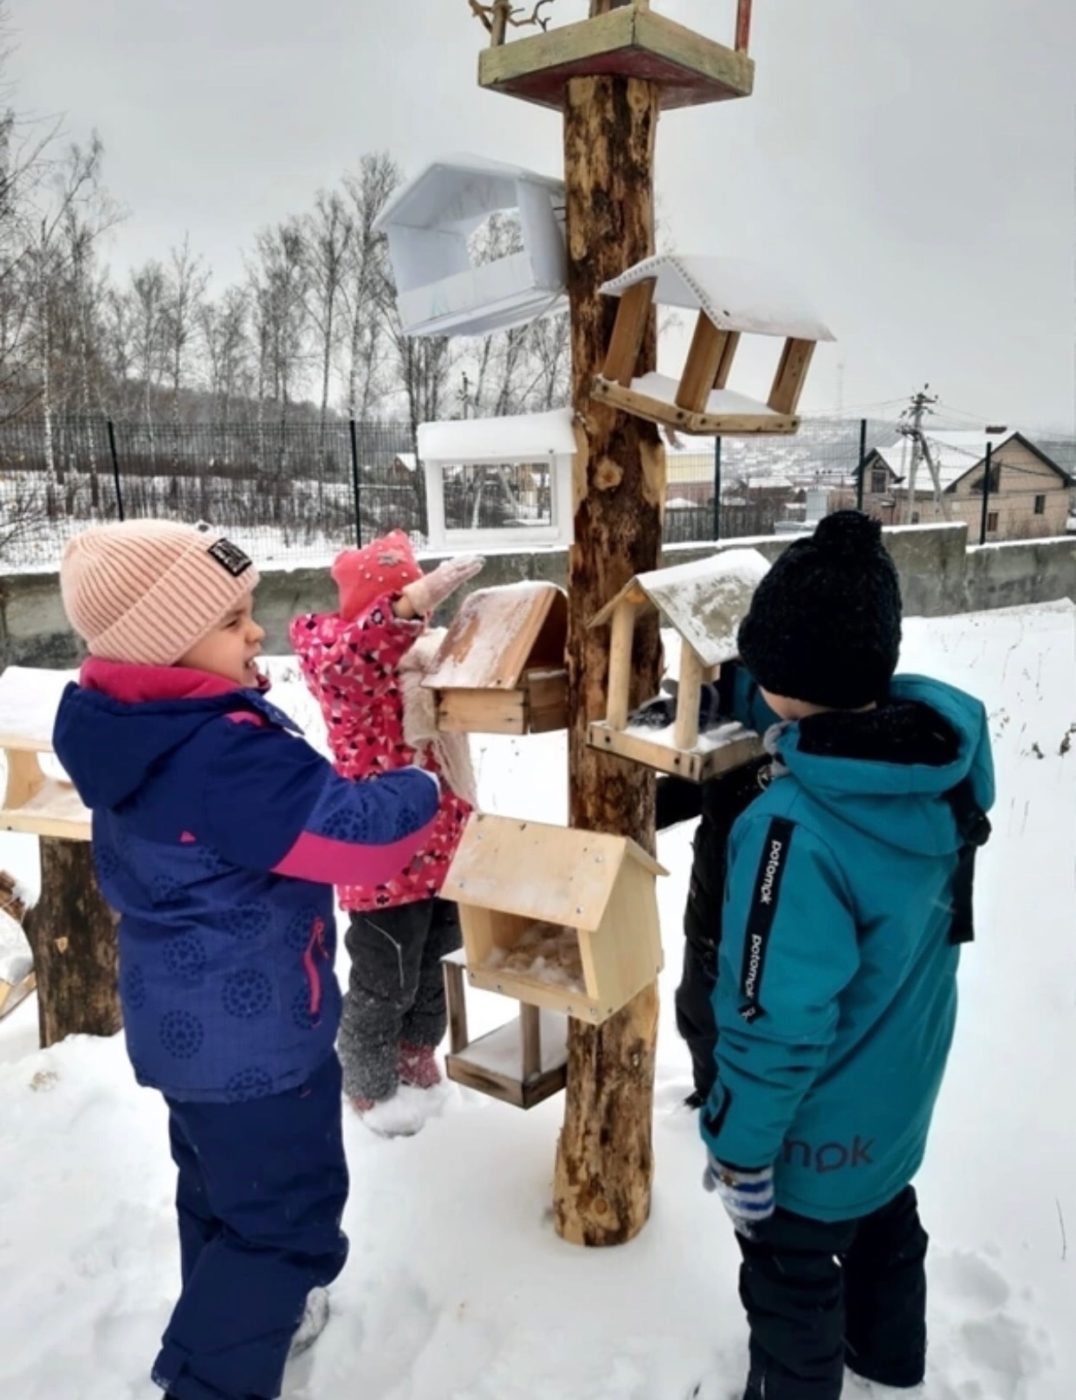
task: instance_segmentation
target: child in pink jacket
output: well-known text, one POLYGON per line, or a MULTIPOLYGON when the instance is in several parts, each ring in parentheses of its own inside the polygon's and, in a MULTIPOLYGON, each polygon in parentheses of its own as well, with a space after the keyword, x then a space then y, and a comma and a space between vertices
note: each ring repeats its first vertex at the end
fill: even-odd
POLYGON ((360 549, 345 550, 332 565, 340 599, 336 613, 297 617, 290 635, 305 679, 322 710, 337 771, 347 778, 363 778, 417 763, 441 779, 441 803, 424 846, 406 865, 384 882, 344 886, 338 891, 341 906, 351 915, 345 940, 352 963, 338 1043, 346 1094, 371 1130, 388 1135, 415 1130, 413 1114, 396 1094, 400 1085, 430 1090, 442 1079, 434 1054, 447 1026, 440 958, 461 945, 457 907, 438 896, 475 798, 466 736, 437 734, 432 695, 419 685, 440 638, 427 630, 426 619, 442 601, 481 569, 483 561, 470 556, 448 560, 424 577, 404 533, 397 531, 360 549))

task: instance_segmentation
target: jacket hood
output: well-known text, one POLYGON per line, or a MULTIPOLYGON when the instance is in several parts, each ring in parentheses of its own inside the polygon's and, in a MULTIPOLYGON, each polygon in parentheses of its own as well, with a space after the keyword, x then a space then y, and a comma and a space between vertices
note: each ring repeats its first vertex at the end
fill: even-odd
POLYGON ((67 686, 58 708, 53 737, 55 751, 88 808, 113 808, 136 793, 144 784, 152 768, 212 719, 242 709, 272 710, 261 698, 265 687, 244 689, 220 676, 187 668, 133 665, 90 658, 81 669, 79 683, 67 686))
POLYGON ((775 740, 776 754, 814 800, 844 821, 897 848, 924 854, 954 853, 963 844, 948 802, 937 800, 968 778, 976 804, 985 812, 994 802, 994 781, 986 712, 981 702, 956 688, 928 678, 908 675, 894 678, 887 703, 867 714, 830 713, 783 727, 775 740))

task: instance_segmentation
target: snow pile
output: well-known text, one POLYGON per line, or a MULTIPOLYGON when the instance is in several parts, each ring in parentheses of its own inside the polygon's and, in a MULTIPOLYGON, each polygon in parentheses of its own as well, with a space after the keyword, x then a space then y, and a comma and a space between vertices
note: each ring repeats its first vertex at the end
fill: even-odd
MULTIPOLYGON (((323 1337, 286 1377, 285 1400, 689 1400, 731 1400, 742 1392, 747 1337, 736 1292, 738 1253, 727 1219, 700 1187, 700 1150, 694 1117, 680 1106, 691 1076, 671 1015, 691 854, 689 825, 663 834, 658 855, 673 874, 658 884, 666 952, 656 1081, 654 1201, 651 1221, 638 1240, 619 1250, 581 1252, 556 1238, 550 1214, 554 1154, 563 1096, 524 1113, 457 1086, 446 1089, 441 1111, 416 1137, 388 1142, 375 1138, 350 1114, 345 1129, 354 1185, 344 1221, 353 1243, 349 1266, 332 1291, 333 1313, 323 1337)), ((1076 743, 1061 751, 1076 716, 1073 610, 1060 606, 906 624, 903 669, 935 674, 983 697, 996 745, 999 799, 977 886, 978 942, 963 953, 960 1022, 926 1166, 917 1183, 932 1244, 930 1264, 930 1368, 924 1400, 1070 1400, 1076 1375, 1076 1125, 1072 1108, 1076 1029, 1072 815, 1076 807, 1076 743)), ((77 1040, 37 1053, 32 999, 0 1025, 0 1394, 24 1400, 150 1400, 147 1373, 177 1287, 178 1271, 165 1114, 160 1098, 134 1085, 121 1040, 77 1040)), ((484 807, 536 820, 565 821, 564 734, 525 738, 476 736, 474 750, 484 807)), ((505 998, 468 991, 469 1024, 474 1037, 506 1021, 505 998)), ((302 689, 289 681, 273 694, 286 710, 309 711, 302 689)), ((0 861, 29 883, 32 871, 11 862, 26 846, 0 850, 0 861)))

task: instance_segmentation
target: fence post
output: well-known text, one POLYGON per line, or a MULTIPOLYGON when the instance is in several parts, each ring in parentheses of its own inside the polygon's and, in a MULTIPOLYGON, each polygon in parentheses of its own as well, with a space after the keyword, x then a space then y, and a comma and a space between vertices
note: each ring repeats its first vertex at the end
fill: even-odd
POLYGON ((721 536, 721 487, 722 465, 722 439, 719 435, 714 438, 714 478, 713 537, 715 542, 719 541, 721 536))
POLYGON ((992 460, 992 444, 989 440, 986 445, 985 472, 983 480, 983 492, 980 535, 979 545, 984 545, 986 541, 989 503, 991 484, 992 460))
POLYGON ((113 421, 109 418, 107 422, 107 428, 115 491, 119 520, 124 521, 125 517, 117 451, 113 421))
POLYGON ((361 503, 360 476, 357 441, 356 424, 354 418, 350 416, 349 423, 352 480, 357 546, 362 548, 361 503))
POLYGON ((867 452, 866 448, 867 436, 867 419, 860 419, 860 434, 859 457, 857 480, 856 507, 858 511, 863 511, 865 465, 867 452))

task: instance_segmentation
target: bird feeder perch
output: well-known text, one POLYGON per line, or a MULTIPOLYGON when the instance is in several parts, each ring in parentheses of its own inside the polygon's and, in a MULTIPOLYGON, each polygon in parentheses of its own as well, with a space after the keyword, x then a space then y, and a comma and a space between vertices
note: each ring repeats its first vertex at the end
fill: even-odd
POLYGON ((573 536, 571 483, 573 468, 579 448, 579 434, 569 408, 493 419, 470 419, 424 423, 418 427, 417 446, 425 477, 428 519, 428 542, 431 550, 516 548, 522 545, 569 547, 573 536), (498 524, 484 524, 493 516, 498 524))
POLYGON ((422 683, 425 688, 435 691, 438 728, 443 731, 513 734, 542 733, 567 727, 567 677, 565 654, 567 627, 567 596, 559 587, 547 582, 524 582, 506 586, 478 590, 465 597, 422 683))
POLYGON ((397 304, 404 334, 411 336, 483 335, 524 325, 564 305, 566 277, 563 182, 521 168, 473 156, 452 156, 432 163, 390 201, 375 223, 375 230, 386 235, 397 292, 397 304), (486 262, 478 263, 472 237, 491 216, 500 212, 518 219, 520 249, 486 262))
POLYGON ((472 986, 499 993, 529 1005, 599 1025, 658 977, 662 962, 655 879, 666 871, 630 839, 475 813, 469 821, 444 885, 444 896, 459 905, 468 980, 472 986))
POLYGON ((750 6, 747 0, 740 0, 735 49, 705 37, 651 9, 650 0, 633 0, 629 3, 605 3, 600 12, 587 19, 486 49, 479 57, 479 86, 562 111, 568 83, 575 77, 602 76, 643 79, 658 85, 662 109, 701 105, 750 96, 753 87, 754 65, 746 52, 750 6))
POLYGON ((698 783, 754 759, 763 752, 759 737, 736 722, 723 722, 700 734, 699 707, 702 683, 716 679, 722 663, 735 658, 738 625, 749 608, 752 594, 770 566, 756 549, 723 551, 707 559, 638 575, 590 622, 592 627, 611 625, 607 718, 590 724, 587 739, 592 746, 698 783), (629 726, 629 695, 633 636, 637 619, 654 609, 680 638, 679 680, 674 723, 659 731, 639 724, 629 726))
POLYGON ((739 260, 670 254, 647 259, 602 286, 602 293, 621 298, 603 369, 593 382, 592 397, 641 418, 686 432, 712 436, 790 434, 800 427, 796 411, 816 342, 834 340, 832 334, 790 287, 766 270, 739 260), (679 381, 657 371, 637 376, 637 362, 653 305, 671 305, 698 312, 693 338, 679 381), (784 346, 768 400, 764 404, 726 387, 742 334, 753 334, 784 338, 784 346))
POLYGON ((467 957, 462 949, 442 959, 449 1019, 450 1049, 445 1061, 447 1075, 452 1081, 527 1110, 565 1088, 567 1076, 567 1018, 562 1014, 521 1003, 518 1018, 471 1042, 469 1038, 464 975, 467 957))

